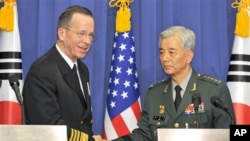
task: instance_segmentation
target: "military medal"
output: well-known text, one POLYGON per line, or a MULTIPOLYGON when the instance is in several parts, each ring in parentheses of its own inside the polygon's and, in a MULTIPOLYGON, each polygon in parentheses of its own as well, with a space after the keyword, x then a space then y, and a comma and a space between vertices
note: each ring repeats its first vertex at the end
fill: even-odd
POLYGON ((164 105, 160 105, 159 108, 159 112, 160 114, 164 114, 165 108, 165 106, 164 105))

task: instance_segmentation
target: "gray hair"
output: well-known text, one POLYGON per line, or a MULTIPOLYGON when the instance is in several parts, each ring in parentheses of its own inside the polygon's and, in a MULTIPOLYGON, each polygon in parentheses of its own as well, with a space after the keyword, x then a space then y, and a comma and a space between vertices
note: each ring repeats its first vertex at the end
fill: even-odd
POLYGON ((180 38, 182 46, 185 50, 190 50, 194 51, 195 44, 195 40, 196 38, 194 32, 191 30, 182 26, 173 26, 171 27, 170 27, 166 29, 160 33, 159 46, 161 45, 162 40, 169 37, 174 35, 178 35, 180 38))
POLYGON ((74 6, 71 6, 66 9, 63 12, 60 16, 58 20, 58 22, 57 29, 61 27, 65 27, 69 26, 69 25, 71 21, 71 19, 74 13, 81 13, 81 14, 89 16, 93 18, 93 14, 92 13, 88 8, 77 5, 72 5, 74 6))

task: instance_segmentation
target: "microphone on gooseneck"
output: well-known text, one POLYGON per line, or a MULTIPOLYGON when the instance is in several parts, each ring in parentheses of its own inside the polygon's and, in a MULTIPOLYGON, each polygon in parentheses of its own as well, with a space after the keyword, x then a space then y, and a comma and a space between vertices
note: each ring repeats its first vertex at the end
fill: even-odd
POLYGON ((216 107, 225 111, 229 111, 229 109, 228 108, 224 106, 224 102, 217 96, 213 96, 210 100, 212 104, 216 107))
POLYGON ((18 78, 16 75, 11 75, 9 78, 9 83, 12 88, 14 91, 16 95, 16 97, 21 107, 22 119, 22 123, 25 124, 24 112, 23 109, 24 109, 23 107, 23 103, 19 87, 19 83, 18 78))
POLYGON ((195 114, 196 113, 198 113, 199 106, 201 103, 201 99, 199 94, 197 93, 196 93, 192 95, 192 102, 194 105, 195 114))
POLYGON ((16 76, 17 75, 12 75, 9 77, 9 81, 10 85, 14 91, 16 95, 17 99, 20 105, 21 103, 22 105, 22 99, 19 88, 19 82, 16 76))
POLYGON ((196 126, 196 128, 199 128, 199 121, 197 116, 198 112, 199 106, 201 103, 201 98, 199 94, 200 93, 194 93, 192 96, 192 103, 194 104, 195 118, 196 118, 194 122, 194 123, 196 126))
POLYGON ((213 105, 217 108, 221 109, 227 113, 230 117, 231 121, 231 124, 235 124, 233 122, 232 116, 228 108, 225 106, 223 101, 217 96, 213 96, 213 98, 212 96, 210 100, 212 104, 213 105))

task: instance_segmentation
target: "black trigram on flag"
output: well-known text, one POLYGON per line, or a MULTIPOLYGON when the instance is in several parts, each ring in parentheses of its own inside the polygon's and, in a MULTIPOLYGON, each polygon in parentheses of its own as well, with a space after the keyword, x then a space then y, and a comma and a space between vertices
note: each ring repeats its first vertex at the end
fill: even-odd
POLYGON ((14 11, 13 14, 15 15, 8 15, 14 17, 14 30, 12 31, 8 31, 8 32, 1 29, 0 30, 0 77, 2 84, 1 82, 0 93, 0 124, 21 124, 22 122, 21 115, 22 115, 20 103, 19 105, 16 95, 9 82, 9 77, 15 74, 19 82, 19 87, 21 92, 22 90, 23 83, 22 76, 22 64, 21 49, 20 38, 19 34, 18 21, 17 7, 14 3, 13 7, 14 11))
POLYGON ((250 113, 250 37, 245 37, 245 38, 235 35, 234 43, 231 58, 229 69, 228 76, 227 84, 230 90, 231 95, 235 112, 236 120, 236 124, 250 124, 250 115, 247 113, 250 113))

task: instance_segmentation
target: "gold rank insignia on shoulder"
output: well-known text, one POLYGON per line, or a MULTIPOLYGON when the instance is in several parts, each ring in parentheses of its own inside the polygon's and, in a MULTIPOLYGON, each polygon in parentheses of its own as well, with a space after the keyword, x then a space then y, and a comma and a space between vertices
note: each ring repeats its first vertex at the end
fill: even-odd
POLYGON ((216 84, 220 84, 222 81, 214 77, 204 74, 198 74, 198 78, 199 78, 206 81, 216 84))
POLYGON ((149 88, 155 87, 156 86, 161 85, 167 82, 168 80, 169 79, 165 79, 161 80, 149 86, 149 88))

